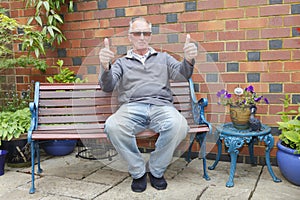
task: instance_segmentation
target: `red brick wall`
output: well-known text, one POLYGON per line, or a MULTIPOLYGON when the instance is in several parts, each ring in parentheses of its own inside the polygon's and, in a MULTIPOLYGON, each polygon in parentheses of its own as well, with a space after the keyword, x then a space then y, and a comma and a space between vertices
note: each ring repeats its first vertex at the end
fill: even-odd
MULTIPOLYGON (((63 59, 66 65, 77 71, 92 82, 97 82, 98 64, 98 52, 104 38, 107 37, 111 39, 112 47, 116 52, 121 53, 128 47, 127 32, 129 19, 136 16, 143 16, 153 23, 154 29, 160 33, 154 33, 152 39, 153 46, 182 55, 182 49, 186 34, 190 33, 193 40, 198 43, 200 50, 193 78, 199 88, 198 97, 204 96, 208 98, 210 103, 206 111, 208 120, 214 124, 229 121, 229 116, 224 107, 217 105, 216 92, 224 87, 231 91, 238 85, 242 86, 253 85, 256 92, 265 94, 271 105, 259 105, 257 115, 262 122, 271 126, 276 139, 278 134, 275 123, 281 119, 276 113, 282 110, 283 106, 280 100, 287 93, 295 103, 300 101, 300 37, 296 30, 300 25, 300 0, 200 0, 196 1, 164 0, 124 0, 120 1, 110 0, 89 1, 75 0, 75 13, 68 13, 64 7, 61 13, 66 21, 62 28, 67 38, 55 51, 48 51, 47 60, 48 64, 54 64, 58 58, 63 59)), ((26 21, 27 17, 33 15, 33 9, 24 10, 23 0, 11 0, 10 3, 2 0, 1 5, 9 8, 11 17, 16 18, 22 22, 26 21)), ((30 79, 44 81, 45 75, 32 70, 19 71, 20 75, 30 75, 30 79)), ((256 148, 260 156, 264 154, 260 144, 256 144, 256 148)), ((46 74, 56 72, 49 68, 46 74)), ((248 153, 242 149, 241 155, 248 153)), ((276 148, 271 154, 275 157, 276 148)), ((195 151, 200 147, 195 145, 195 151)))

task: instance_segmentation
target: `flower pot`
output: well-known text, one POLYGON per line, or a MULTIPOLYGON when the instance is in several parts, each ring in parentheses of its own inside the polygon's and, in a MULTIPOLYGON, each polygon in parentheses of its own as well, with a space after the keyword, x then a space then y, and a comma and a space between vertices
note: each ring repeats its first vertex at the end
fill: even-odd
POLYGON ((241 107, 237 106, 230 106, 230 117, 234 127, 238 129, 248 129, 249 127, 250 109, 250 107, 248 106, 241 107))
POLYGON ((1 177, 4 173, 5 162, 5 158, 8 152, 9 151, 4 150, 0 150, 0 175, 1 177))
POLYGON ((300 154, 295 154, 295 150, 287 147, 281 144, 282 141, 279 140, 277 144, 278 149, 277 152, 277 160, 278 166, 283 176, 290 182, 296 185, 300 186, 300 175, 299 171, 300 167, 300 154))
POLYGON ((9 141, 3 140, 2 142, 1 149, 9 151, 8 152, 6 156, 6 160, 7 166, 12 167, 18 167, 16 168, 25 167, 29 167, 31 164, 31 157, 30 146, 27 141, 27 138, 21 138, 17 139, 14 139, 9 141))
POLYGON ((76 145, 77 141, 78 140, 50 140, 45 142, 41 145, 43 149, 47 154, 55 156, 62 156, 67 155, 73 152, 74 149, 76 145))

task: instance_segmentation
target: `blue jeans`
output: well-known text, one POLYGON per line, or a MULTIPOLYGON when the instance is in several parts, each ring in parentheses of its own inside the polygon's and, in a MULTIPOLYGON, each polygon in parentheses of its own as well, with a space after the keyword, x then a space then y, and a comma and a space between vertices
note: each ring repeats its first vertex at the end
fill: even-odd
POLYGON ((108 137, 115 148, 120 155, 128 164, 128 171, 134 179, 142 177, 146 172, 145 162, 137 146, 136 139, 136 135, 146 129, 152 130, 160 134, 155 144, 155 150, 151 152, 148 164, 149 169, 153 176, 158 178, 162 177, 167 167, 172 160, 173 154, 176 148, 186 136, 189 128, 186 119, 172 106, 161 106, 139 103, 129 103, 121 106, 116 113, 110 116, 105 123, 105 132, 107 133, 108 137))

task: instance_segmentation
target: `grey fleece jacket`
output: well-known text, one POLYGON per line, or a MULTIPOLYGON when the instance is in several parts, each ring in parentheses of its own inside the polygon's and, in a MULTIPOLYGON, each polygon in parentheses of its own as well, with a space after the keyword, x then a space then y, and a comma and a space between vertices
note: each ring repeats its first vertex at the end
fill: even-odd
POLYGON ((144 64, 132 55, 132 53, 127 53, 127 55, 118 59, 110 66, 110 70, 103 70, 99 77, 99 82, 103 91, 110 92, 116 91, 118 95, 118 100, 120 105, 125 103, 136 102, 158 105, 169 105, 173 103, 172 91, 170 89, 170 84, 169 80, 186 80, 191 77, 193 71, 194 59, 192 65, 184 59, 182 62, 177 61, 175 58, 166 53, 157 52, 151 48, 150 54, 146 59, 144 64))

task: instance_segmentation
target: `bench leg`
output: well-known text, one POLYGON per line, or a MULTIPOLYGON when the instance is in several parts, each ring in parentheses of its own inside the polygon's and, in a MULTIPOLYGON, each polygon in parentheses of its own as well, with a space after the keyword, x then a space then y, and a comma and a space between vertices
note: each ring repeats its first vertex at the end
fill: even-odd
POLYGON ((31 194, 35 193, 35 187, 34 183, 35 179, 35 142, 33 141, 31 141, 31 187, 29 193, 31 194))
POLYGON ((191 162, 191 155, 192 147, 194 142, 195 136, 195 134, 191 134, 190 137, 190 139, 188 151, 186 159, 185 159, 188 163, 191 162))
POLYGON ((206 162, 206 133, 197 133, 196 136, 196 140, 199 144, 200 145, 199 158, 202 159, 203 159, 203 178, 208 181, 209 179, 210 181, 210 177, 208 175, 206 167, 207 167, 206 162))
POLYGON ((218 139, 217 142, 218 151, 215 162, 214 161, 213 165, 209 166, 208 169, 210 170, 214 170, 218 163, 220 159, 222 151, 222 143, 221 139, 218 139))
POLYGON ((41 170, 40 161, 40 148, 38 143, 36 143, 36 150, 37 158, 38 164, 37 162, 38 166, 38 170, 37 173, 39 174, 43 172, 42 168, 41 170))

